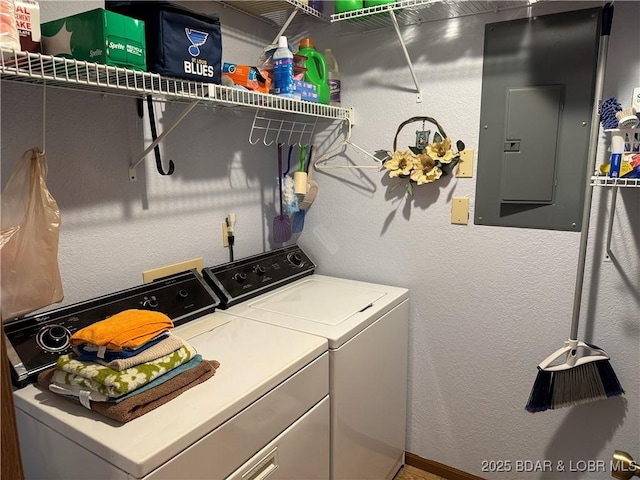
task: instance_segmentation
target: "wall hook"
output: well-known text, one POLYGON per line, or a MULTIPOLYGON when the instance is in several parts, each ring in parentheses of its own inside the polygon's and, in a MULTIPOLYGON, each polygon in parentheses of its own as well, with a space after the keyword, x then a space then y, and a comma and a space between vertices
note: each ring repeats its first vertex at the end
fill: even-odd
MULTIPOLYGON (((159 146, 156 144, 154 148, 156 163, 157 170, 160 175, 172 175, 175 170, 175 165, 173 161, 169 159, 169 169, 166 173, 163 168, 159 146)), ((153 100, 150 94, 147 97, 147 101, 149 117, 151 132, 153 141, 156 141, 158 137, 156 128, 155 115, 153 105, 153 100)))

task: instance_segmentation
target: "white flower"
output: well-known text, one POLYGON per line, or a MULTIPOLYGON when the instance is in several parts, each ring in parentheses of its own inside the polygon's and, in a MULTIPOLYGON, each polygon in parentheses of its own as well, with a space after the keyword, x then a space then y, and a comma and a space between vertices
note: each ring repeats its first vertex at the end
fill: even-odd
POLYGON ((442 171, 439 167, 435 166, 435 162, 428 154, 424 153, 417 156, 414 161, 414 166, 410 178, 417 183, 418 186, 426 183, 430 183, 440 178, 442 174, 442 171))
POLYGON ((454 156, 453 152, 451 148, 451 139, 447 136, 443 141, 430 144, 427 148, 427 152, 433 159, 438 161, 442 164, 449 164, 453 160, 454 156))
POLYGON ((408 176, 411 172, 412 167, 413 169, 414 157, 410 151, 396 151, 392 154, 392 158, 388 160, 384 163, 384 167, 389 170, 389 177, 404 176, 408 176))
POLYGON ((128 369, 126 374, 120 375, 119 382, 127 384, 128 390, 132 390, 142 385, 147 382, 147 375, 138 371, 138 369, 134 368, 128 369))

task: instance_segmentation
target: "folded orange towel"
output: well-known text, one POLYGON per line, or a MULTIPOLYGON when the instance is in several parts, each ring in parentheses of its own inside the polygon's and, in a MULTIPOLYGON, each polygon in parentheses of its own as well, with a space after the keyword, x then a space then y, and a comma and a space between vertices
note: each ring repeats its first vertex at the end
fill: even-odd
POLYGON ((137 348, 161 333, 173 328, 173 323, 169 317, 163 313, 145 310, 130 309, 121 312, 101 321, 79 330, 71 336, 70 343, 74 346, 84 343, 88 343, 114 350, 121 350, 125 348, 137 348))

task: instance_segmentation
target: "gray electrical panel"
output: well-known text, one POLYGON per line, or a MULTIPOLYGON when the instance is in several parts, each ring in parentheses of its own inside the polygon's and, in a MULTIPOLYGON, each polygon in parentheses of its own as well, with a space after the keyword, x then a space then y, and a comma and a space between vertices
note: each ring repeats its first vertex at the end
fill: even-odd
POLYGON ((475 216, 476 224, 580 231, 586 178, 587 156, 591 118, 593 110, 601 9, 597 8, 495 23, 486 25, 485 35, 475 216))

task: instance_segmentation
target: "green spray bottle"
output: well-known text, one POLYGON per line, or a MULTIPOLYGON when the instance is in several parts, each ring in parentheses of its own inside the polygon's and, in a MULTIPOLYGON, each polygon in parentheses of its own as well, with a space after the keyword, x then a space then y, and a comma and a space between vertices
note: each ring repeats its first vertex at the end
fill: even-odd
POLYGON ((326 62, 324 56, 316 50, 313 40, 310 38, 303 38, 300 41, 298 54, 306 57, 305 66, 306 70, 304 78, 306 82, 312 83, 316 88, 318 95, 318 101, 322 104, 329 104, 330 100, 330 88, 328 82, 328 72, 326 62))

